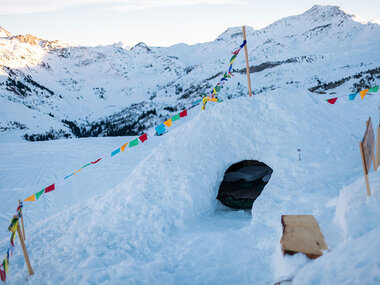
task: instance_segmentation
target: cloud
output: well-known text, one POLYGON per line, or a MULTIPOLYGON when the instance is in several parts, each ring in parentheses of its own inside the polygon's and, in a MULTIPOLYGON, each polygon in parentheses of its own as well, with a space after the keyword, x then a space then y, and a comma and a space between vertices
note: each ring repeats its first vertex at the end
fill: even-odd
POLYGON ((109 5, 110 10, 125 11, 139 10, 162 7, 173 7, 203 4, 215 5, 228 4, 247 4, 247 0, 113 0, 109 1, 105 0, 1 0, 0 7, 0 14, 4 15, 21 14, 33 13, 50 12, 66 8, 73 7, 80 5, 85 5, 98 4, 109 5))

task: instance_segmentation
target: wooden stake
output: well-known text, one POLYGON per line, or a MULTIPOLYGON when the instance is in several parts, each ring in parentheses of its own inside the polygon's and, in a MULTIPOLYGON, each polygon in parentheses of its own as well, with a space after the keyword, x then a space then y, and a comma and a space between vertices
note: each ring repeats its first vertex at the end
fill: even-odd
POLYGON ((370 196, 371 196, 371 191, 368 177, 365 164, 364 151, 362 142, 359 143, 360 147, 360 150, 362 159, 363 167, 365 178, 366 187, 367 191, 367 195, 370 196))
MULTIPOLYGON (((248 84, 249 95, 251 98, 252 94, 251 84, 250 75, 250 69, 248 59, 248 55, 247 42, 244 47, 245 53, 246 69, 248 84)), ((243 38, 245 42, 246 40, 246 35, 245 26, 243 26, 242 28, 243 34, 243 38)))
MULTIPOLYGON (((20 228, 19 224, 17 227, 17 231, 19 238, 20 242, 23 252, 26 264, 28 269, 29 275, 33 275, 34 273, 34 272, 31 266, 29 258, 25 244, 24 239, 24 238, 20 229, 20 228)), ((13 216, 16 218, 17 218, 17 216, 13 216)))
MULTIPOLYGON (((23 219, 22 208, 20 208, 20 211, 21 217, 20 219, 21 221, 22 228, 23 238, 25 242, 26 238, 25 232, 23 219)), ((20 205, 21 202, 20 199, 18 200, 20 205)))

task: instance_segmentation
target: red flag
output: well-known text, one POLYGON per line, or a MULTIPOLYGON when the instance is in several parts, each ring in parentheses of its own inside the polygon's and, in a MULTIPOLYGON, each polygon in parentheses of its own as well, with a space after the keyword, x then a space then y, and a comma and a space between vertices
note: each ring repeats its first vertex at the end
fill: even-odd
POLYGON ((182 118, 187 116, 187 110, 185 109, 184 111, 180 112, 180 117, 182 118))
POLYGON ((52 191, 55 190, 55 184, 53 184, 45 188, 45 192, 43 193, 47 193, 52 191))
POLYGON ((232 52, 233 54, 238 55, 239 51, 240 53, 240 48, 232 52))
POLYGON ((6 275, 5 270, 2 270, 1 267, 3 267, 2 263, 1 265, 0 263, 0 277, 1 281, 5 282, 6 278, 6 275))
POLYGON ((326 101, 331 104, 335 104, 336 100, 337 102, 338 97, 334 98, 328 99, 326 101))
POLYGON ((96 160, 97 161, 91 162, 91 164, 95 164, 101 160, 103 158, 100 158, 96 160))
POLYGON ((139 138, 142 143, 146 141, 148 138, 147 139, 147 134, 146 133, 142 135, 139 137, 139 138))

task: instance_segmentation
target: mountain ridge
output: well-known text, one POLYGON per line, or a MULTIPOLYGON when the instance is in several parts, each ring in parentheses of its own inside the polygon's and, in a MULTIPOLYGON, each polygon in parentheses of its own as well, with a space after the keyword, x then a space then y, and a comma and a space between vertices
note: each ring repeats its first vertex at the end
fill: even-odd
MULTIPOLYGON (((175 111, 191 107, 201 93, 210 91, 221 73, 227 70, 230 52, 242 43, 242 33, 239 27, 227 28, 214 41, 193 45, 179 44, 168 47, 150 47, 141 42, 127 50, 120 44, 93 47, 73 46, 56 41, 46 41, 33 36, 11 36, 4 28, 0 29, 5 37, 0 37, 0 99, 3 106, 0 115, 0 137, 11 140, 35 134, 36 140, 39 134, 55 138, 76 136, 121 135, 135 135, 157 124, 173 115, 175 111), (15 113, 24 113, 26 118, 21 118, 15 113)), ((316 86, 329 83, 350 77, 331 92, 348 92, 379 83, 379 73, 369 75, 364 72, 379 69, 380 53, 376 47, 380 44, 380 25, 371 22, 363 23, 357 22, 354 15, 347 14, 337 6, 315 6, 301 14, 281 19, 260 30, 247 27, 247 35, 250 67, 255 95, 260 93, 290 85, 311 90, 319 90, 316 86), (354 78, 355 74, 361 74, 361 78, 354 78)), ((227 83, 220 94, 222 100, 247 94, 244 57, 239 55, 233 66, 237 75, 227 83)), ((329 90, 318 91, 326 94, 329 90)))

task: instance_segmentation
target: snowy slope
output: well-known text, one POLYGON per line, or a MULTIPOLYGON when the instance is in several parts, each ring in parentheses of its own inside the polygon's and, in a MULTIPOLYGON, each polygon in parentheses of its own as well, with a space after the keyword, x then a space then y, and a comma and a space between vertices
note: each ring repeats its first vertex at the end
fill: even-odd
MULTIPOLYGON (((102 284, 271 284, 287 278, 278 267, 278 247, 282 231, 280 218, 282 214, 313 214, 318 221, 331 251, 321 258, 310 262, 289 257, 289 264, 296 263, 300 268, 295 277, 297 284, 337 284, 315 280, 315 271, 341 259, 346 247, 352 248, 352 253, 359 254, 354 248, 360 246, 360 256, 370 256, 378 247, 374 240, 378 231, 378 224, 358 229, 356 218, 364 211, 373 220, 379 220, 377 195, 367 203, 358 144, 362 137, 367 117, 377 118, 378 95, 346 104, 330 105, 311 93, 294 88, 283 88, 248 98, 239 98, 215 105, 202 112, 197 108, 191 110, 180 126, 161 137, 153 137, 141 146, 134 148, 107 160, 106 164, 91 168, 24 209, 27 216, 27 244, 36 274, 28 279, 31 284, 81 283, 102 284), (245 159, 254 159, 264 162, 274 170, 271 180, 254 204, 251 215, 243 211, 230 211, 217 203, 216 195, 225 170, 232 164, 245 159), (351 214, 351 207, 359 207, 358 214, 351 214), (301 148, 302 161, 298 160, 297 148, 301 148)), ((121 137, 57 141, 38 143, 2 143, 0 167, 8 172, 1 177, 2 193, 16 192, 18 196, 26 197, 64 175, 77 166, 117 147, 130 139, 121 137), (25 169, 24 164, 29 165, 25 173, 26 181, 17 181, 20 169, 25 169), (12 177, 17 186, 16 190, 6 177, 12 177), (28 188, 28 182, 34 185, 34 190, 28 188)), ((344 280, 349 273, 355 281, 359 276, 369 283, 379 278, 378 259, 366 261, 363 257, 358 263, 352 263, 349 271, 339 266, 335 272, 337 280, 344 280), (367 266, 375 266, 370 275, 361 276, 367 266)), ((21 252, 17 246, 16 256, 11 260, 9 284, 21 284, 27 275, 21 252)), ((370 175, 374 189, 379 189, 378 172, 370 175)), ((2 233, 0 247, 3 253, 8 243, 8 236, 2 233)), ((2 194, 0 206, 8 213, 9 201, 2 194)), ((8 215, 4 215, 1 220, 2 228, 6 228, 8 215)), ((6 194, 16 202, 14 194, 6 194)))
MULTIPOLYGON (((25 135, 50 133, 56 137, 77 135, 64 120, 69 121, 81 128, 81 136, 99 136, 121 134, 134 135, 157 124, 177 111, 189 106, 199 98, 200 93, 209 91, 218 81, 221 72, 226 71, 231 53, 242 41, 241 27, 229 28, 214 41, 194 45, 178 44, 167 48, 146 46, 143 42, 130 49, 125 49, 120 44, 92 47, 75 47, 57 41, 51 42, 33 37, 12 36, 3 29, 0 35, 0 95, 2 99, 0 113, 0 138, 4 141, 18 141, 25 135), (20 112, 26 113, 25 118, 18 116, 20 112)), ((255 94, 287 86, 313 90, 317 96, 329 97, 337 94, 342 95, 380 84, 380 26, 376 21, 364 23, 334 6, 314 6, 303 14, 282 19, 260 30, 247 27, 247 36, 252 83, 255 94)), ((247 94, 244 57, 240 54, 234 64, 235 76, 220 94, 221 98, 226 99, 247 94)))

